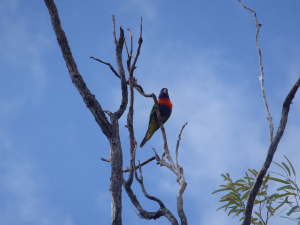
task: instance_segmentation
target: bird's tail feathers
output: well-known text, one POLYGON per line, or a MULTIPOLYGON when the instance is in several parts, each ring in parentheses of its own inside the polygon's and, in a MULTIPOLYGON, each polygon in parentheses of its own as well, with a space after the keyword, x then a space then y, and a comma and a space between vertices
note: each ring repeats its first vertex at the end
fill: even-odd
POLYGON ((143 147, 146 142, 149 141, 147 139, 147 135, 146 135, 140 145, 140 147, 143 147))

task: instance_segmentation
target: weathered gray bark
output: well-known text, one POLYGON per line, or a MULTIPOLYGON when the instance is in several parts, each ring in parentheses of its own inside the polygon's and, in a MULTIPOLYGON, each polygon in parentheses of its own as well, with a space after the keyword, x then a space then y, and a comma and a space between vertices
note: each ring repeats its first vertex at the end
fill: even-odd
POLYGON ((300 78, 299 78, 287 96, 283 104, 282 114, 281 117, 280 123, 276 134, 270 146, 269 147, 268 153, 265 161, 261 169, 249 194, 247 201, 245 212, 245 217, 243 223, 243 225, 249 225, 251 224, 251 220, 254 202, 257 195, 262 184, 264 176, 265 176, 268 169, 269 168, 275 153, 277 149, 277 147, 282 137, 287 123, 290 106, 295 95, 299 87, 300 83, 300 78))
POLYGON ((96 60, 109 66, 115 75, 121 80, 122 98, 120 108, 114 113, 106 110, 102 110, 101 106, 94 96, 87 87, 77 68, 77 66, 73 57, 65 34, 62 28, 56 6, 53 0, 44 0, 49 12, 55 33, 69 72, 71 80, 81 95, 87 107, 92 113, 99 126, 108 139, 110 146, 110 160, 100 159, 111 163, 111 182, 110 186, 111 202, 111 225, 122 225, 122 184, 127 194, 138 211, 141 218, 146 219, 156 219, 164 215, 169 220, 172 225, 178 225, 178 222, 174 216, 158 198, 148 195, 144 187, 141 167, 156 159, 158 164, 164 165, 170 169, 176 174, 178 183, 181 185, 177 195, 177 204, 178 212, 182 225, 187 224, 187 220, 183 210, 183 201, 182 196, 186 186, 183 174, 183 168, 179 166, 177 158, 179 142, 183 127, 180 133, 176 149, 176 157, 177 169, 169 153, 165 131, 158 107, 157 97, 153 94, 145 94, 142 87, 136 83, 133 73, 136 68, 136 64, 140 51, 141 45, 143 41, 142 36, 142 21, 141 19, 140 35, 137 52, 132 65, 131 66, 132 50, 132 37, 130 32, 131 48, 129 53, 124 36, 124 31, 120 26, 120 36, 118 41, 116 36, 114 15, 113 17, 113 28, 114 40, 116 47, 116 59, 118 68, 118 72, 108 63, 106 63, 101 60, 91 57, 96 60), (157 154, 140 165, 135 167, 135 156, 137 144, 135 139, 133 126, 134 100, 134 87, 138 92, 144 96, 153 98, 156 108, 158 118, 164 141, 164 153, 171 164, 165 161, 163 157, 160 159, 157 154), (123 115, 128 103, 128 95, 127 84, 130 88, 130 100, 129 109, 127 117, 127 127, 129 132, 130 146, 130 153, 131 157, 129 169, 123 169, 123 159, 121 142, 119 132, 119 128, 118 119, 123 115), (155 212, 148 212, 142 208, 137 198, 134 194, 131 188, 134 175, 140 184, 144 194, 149 199, 155 201, 159 204, 160 208, 155 212), (122 50, 125 42, 128 56, 127 65, 129 80, 126 81, 125 73, 122 60, 122 50), (123 172, 129 172, 129 177, 126 182, 123 176, 123 172), (139 168, 140 172, 140 179, 135 171, 139 168), (106 112, 110 118, 110 123, 105 115, 106 112))
POLYGON ((110 187, 112 210, 112 215, 111 220, 113 225, 118 225, 122 224, 122 191, 123 169, 123 161, 121 144, 120 140, 118 120, 123 114, 127 106, 128 100, 128 94, 124 68, 122 62, 122 50, 124 42, 124 33, 121 27, 120 32, 120 36, 119 40, 116 44, 116 53, 117 63, 121 80, 122 98, 120 108, 114 113, 108 113, 110 116, 111 124, 107 119, 100 105, 87 87, 77 68, 77 66, 73 57, 65 34, 62 28, 57 9, 53 0, 44 0, 49 12, 54 30, 60 47, 68 69, 69 70, 70 78, 82 97, 86 105, 92 113, 101 129, 108 139, 111 147, 111 183, 110 187))
POLYGON ((279 127, 275 136, 273 140, 273 131, 274 129, 271 115, 269 111, 264 88, 264 75, 262 61, 262 57, 261 50, 258 44, 258 36, 260 28, 262 25, 258 23, 257 18, 256 12, 243 4, 241 0, 238 0, 244 8, 252 12, 254 15, 256 30, 255 40, 255 44, 257 48, 259 56, 259 63, 261 76, 260 78, 262 95, 269 123, 269 131, 270 129, 269 138, 269 148, 267 156, 263 165, 259 173, 256 178, 255 182, 249 194, 247 201, 246 208, 244 214, 244 218, 243 225, 250 225, 251 223, 252 213, 255 200, 263 181, 263 179, 271 163, 285 129, 287 123, 288 115, 290 109, 290 105, 299 87, 300 83, 300 77, 289 93, 284 101, 283 106, 282 114, 279 127))

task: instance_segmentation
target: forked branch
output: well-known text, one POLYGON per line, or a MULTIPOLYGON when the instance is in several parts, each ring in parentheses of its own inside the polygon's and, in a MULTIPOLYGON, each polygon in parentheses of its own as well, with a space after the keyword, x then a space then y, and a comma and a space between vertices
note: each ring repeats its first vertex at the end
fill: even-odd
POLYGON ((251 225, 251 220, 254 202, 261 186, 265 175, 271 163, 275 153, 277 149, 278 144, 282 138, 287 123, 288 115, 290 109, 290 105, 299 87, 300 83, 300 77, 289 93, 286 98, 283 104, 283 108, 279 127, 275 136, 273 140, 273 131, 274 129, 271 116, 266 99, 264 87, 264 76, 262 62, 262 58, 261 51, 258 45, 257 39, 258 39, 259 30, 262 25, 257 22, 257 16, 255 11, 247 7, 239 0, 238 0, 242 5, 246 9, 250 11, 254 14, 256 29, 255 44, 259 54, 259 62, 261 77, 260 77, 263 99, 267 113, 267 117, 269 121, 269 128, 270 132, 269 137, 269 148, 267 156, 262 168, 257 176, 254 184, 249 194, 247 201, 244 217, 243 225, 251 225))
POLYGON ((250 225, 251 223, 251 218, 255 199, 258 193, 263 181, 263 179, 272 161, 278 145, 282 137, 287 123, 290 106, 295 95, 299 87, 300 83, 300 78, 299 78, 287 96, 283 104, 283 106, 281 118, 279 126, 276 134, 269 148, 267 156, 262 168, 257 176, 254 184, 249 194, 245 211, 245 216, 244 220, 243 225, 250 225))

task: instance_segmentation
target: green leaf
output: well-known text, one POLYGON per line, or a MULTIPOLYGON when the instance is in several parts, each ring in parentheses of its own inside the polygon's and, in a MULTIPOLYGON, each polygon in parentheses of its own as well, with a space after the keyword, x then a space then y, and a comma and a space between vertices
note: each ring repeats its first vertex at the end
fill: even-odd
POLYGON ((263 181, 263 185, 266 185, 267 181, 268 182, 270 175, 269 173, 266 177, 265 175, 265 180, 263 181))
POLYGON ((274 210, 274 213, 281 207, 287 202, 283 202, 277 206, 274 210))
POLYGON ((235 190, 239 192, 239 191, 243 191, 251 189, 250 188, 246 186, 241 186, 243 187, 239 187, 239 188, 235 190))
POLYGON ((277 191, 279 191, 287 189, 295 190, 297 189, 292 187, 289 185, 285 185, 287 186, 283 186, 277 189, 277 191))
POLYGON ((223 174, 220 175, 226 179, 228 178, 223 174))
POLYGON ((267 198, 270 199, 268 200, 274 199, 272 198, 277 199, 280 195, 277 193, 273 194, 267 198))
POLYGON ((259 213, 255 211, 254 213, 261 219, 262 219, 261 213, 260 215, 259 213))
POLYGON ((244 208, 240 209, 239 209, 236 215, 237 217, 240 213, 244 212, 244 208))
POLYGON ((298 221, 288 217, 281 216, 281 218, 284 218, 292 220, 298 222, 298 221))
POLYGON ((266 207, 271 214, 272 215, 274 215, 274 208, 270 206, 266 206, 266 207))
POLYGON ((212 194, 219 193, 217 192, 232 190, 229 188, 221 188, 223 189, 219 189, 213 192, 212 194))
POLYGON ((290 195, 297 196, 297 194, 289 192, 282 194, 279 195, 279 197, 289 196, 290 195))
POLYGON ((240 183, 241 182, 246 183, 246 181, 242 179, 237 180, 235 183, 240 183))
POLYGON ((261 196, 267 195, 266 194, 265 190, 264 192, 260 192, 256 195, 261 196))
POLYGON ((289 182, 283 180, 278 178, 270 177, 269 179, 274 181, 279 182, 286 184, 289 184, 289 182))
POLYGON ((258 220, 257 218, 252 217, 251 221, 252 223, 258 220))
POLYGON ((250 192, 250 190, 248 191, 242 196, 242 200, 245 199, 247 199, 250 192))
POLYGON ((228 204, 224 205, 218 208, 216 211, 218 211, 218 210, 223 208, 226 207, 226 206, 228 204))
POLYGON ((291 174, 290 170, 287 165, 283 162, 282 163, 284 167, 285 167, 288 172, 289 176, 291 176, 291 174))
POLYGON ((237 208, 235 207, 234 207, 228 212, 228 215, 229 217, 231 213, 239 211, 235 209, 237 208))
POLYGON ((285 172, 285 168, 283 167, 279 164, 273 161, 273 164, 274 162, 277 166, 281 167, 285 172))
POLYGON ((296 174, 293 166, 289 160, 286 156, 284 156, 290 165, 292 169, 294 176, 296 176, 296 174))
POLYGON ((255 204, 261 203, 265 201, 265 199, 261 200, 255 200, 254 203, 255 204))
POLYGON ((286 180, 290 183, 292 183, 297 189, 299 193, 300 191, 300 190, 298 186, 293 180, 289 179, 286 180))
POLYGON ((253 170, 249 169, 247 170, 255 176, 253 177, 256 177, 258 173, 256 171, 256 174, 253 170))
POLYGON ((293 206, 289 212, 286 214, 289 216, 296 210, 300 207, 297 205, 298 206, 293 206))
POLYGON ((273 173, 281 176, 285 178, 287 178, 287 177, 279 173, 275 172, 270 172, 268 173, 273 173))

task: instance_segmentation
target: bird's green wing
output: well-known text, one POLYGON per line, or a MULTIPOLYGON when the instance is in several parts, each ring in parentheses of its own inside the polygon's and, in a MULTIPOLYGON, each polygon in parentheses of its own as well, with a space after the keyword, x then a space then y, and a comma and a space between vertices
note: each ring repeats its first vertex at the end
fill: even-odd
POLYGON ((164 124, 169 118, 171 114, 171 113, 168 115, 166 115, 162 117, 162 120, 164 124))
POLYGON ((156 117, 155 104, 152 108, 150 115, 148 130, 146 135, 146 139, 149 140, 152 136, 155 131, 158 130, 159 126, 157 119, 154 117, 156 117))

